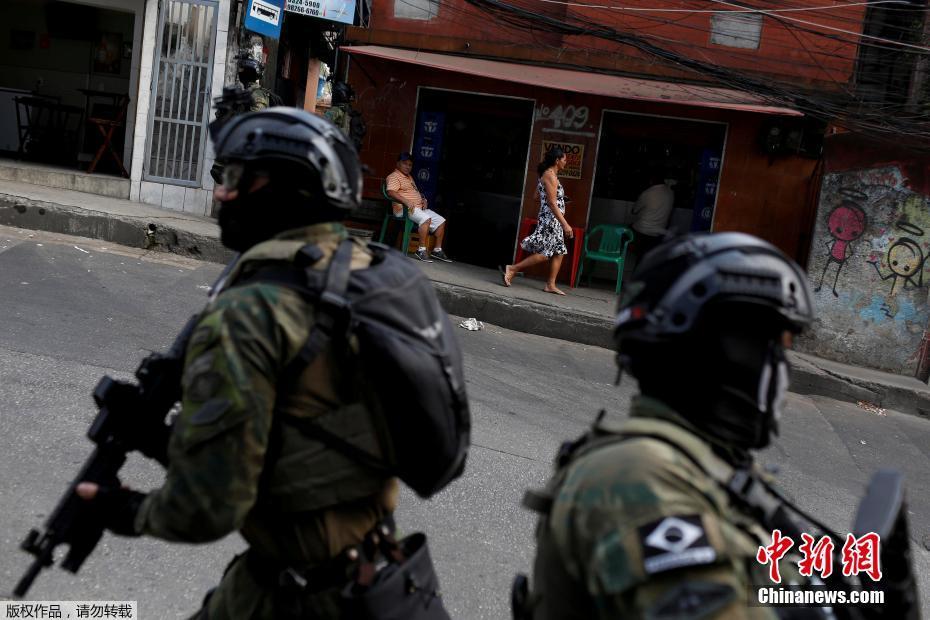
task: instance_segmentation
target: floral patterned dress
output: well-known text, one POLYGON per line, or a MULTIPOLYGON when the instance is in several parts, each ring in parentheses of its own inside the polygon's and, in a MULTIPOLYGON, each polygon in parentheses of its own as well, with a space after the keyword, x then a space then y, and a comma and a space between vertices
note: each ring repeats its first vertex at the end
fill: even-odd
MULTIPOLYGON (((547 202, 547 194, 541 178, 536 186, 540 197, 541 204, 536 228, 529 236, 522 240, 521 247, 526 251, 533 254, 541 254, 548 257, 567 254, 567 250, 564 237, 564 232, 559 221, 552 212, 547 202)), ((557 206, 564 215, 565 209, 565 196, 563 186, 558 182, 556 197, 557 206)))

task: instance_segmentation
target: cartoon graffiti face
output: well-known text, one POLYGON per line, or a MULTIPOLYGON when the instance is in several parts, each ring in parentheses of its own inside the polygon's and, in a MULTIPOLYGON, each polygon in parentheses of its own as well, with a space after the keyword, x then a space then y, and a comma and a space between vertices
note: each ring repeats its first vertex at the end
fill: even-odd
POLYGON ((859 207, 845 201, 843 204, 832 211, 829 216, 828 221, 828 227, 831 235, 835 238, 842 241, 851 241, 860 237, 865 229, 865 224, 866 220, 864 211, 859 207))
POLYGON ((916 274, 922 266, 923 262, 923 256, 920 246, 916 243, 908 239, 901 239, 891 246, 888 252, 887 258, 890 269, 897 275, 905 277, 910 277, 916 274))

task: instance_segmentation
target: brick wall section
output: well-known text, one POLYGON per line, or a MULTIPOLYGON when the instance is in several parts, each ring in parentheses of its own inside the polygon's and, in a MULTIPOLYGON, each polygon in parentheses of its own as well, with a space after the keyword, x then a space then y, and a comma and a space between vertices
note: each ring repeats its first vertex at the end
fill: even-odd
MULTIPOLYGON (((601 67, 649 75, 701 78, 664 65, 632 48, 594 37, 554 35, 540 32, 531 33, 507 26, 462 0, 443 2, 436 17, 427 21, 394 17, 394 4, 405 0, 390 0, 374 3, 370 30, 350 28, 347 37, 352 41, 433 51, 481 55, 558 64, 601 67)), ((769 17, 763 19, 761 42, 757 50, 736 49, 713 44, 710 35, 712 13, 638 14, 620 11, 613 12, 527 0, 512 0, 512 4, 525 7, 537 13, 547 12, 560 21, 576 16, 614 27, 621 31, 652 35, 658 45, 720 65, 836 91, 851 78, 857 47, 849 35, 840 35, 845 41, 829 40, 803 31, 804 25, 795 23, 790 28, 769 17), (819 55, 813 59, 808 50, 828 52, 830 56, 819 55)), ((866 7, 860 6, 834 11, 799 12, 785 15, 793 19, 811 20, 826 26, 859 32, 866 7)), ((681 8, 681 4, 670 0, 655 0, 649 8, 681 8)), ((712 5, 723 10, 727 6, 712 5)))

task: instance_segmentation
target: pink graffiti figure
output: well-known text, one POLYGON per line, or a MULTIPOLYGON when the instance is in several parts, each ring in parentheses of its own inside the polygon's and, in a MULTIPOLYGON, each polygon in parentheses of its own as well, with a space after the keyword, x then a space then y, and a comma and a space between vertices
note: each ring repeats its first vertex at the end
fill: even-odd
POLYGON ((828 215, 828 229, 833 241, 826 243, 829 252, 820 282, 815 291, 821 290, 825 274, 830 264, 837 263, 837 269, 832 290, 834 296, 838 297, 836 286, 842 268, 852 253, 852 243, 862 235, 866 227, 866 215, 862 208, 852 201, 845 200, 828 215))

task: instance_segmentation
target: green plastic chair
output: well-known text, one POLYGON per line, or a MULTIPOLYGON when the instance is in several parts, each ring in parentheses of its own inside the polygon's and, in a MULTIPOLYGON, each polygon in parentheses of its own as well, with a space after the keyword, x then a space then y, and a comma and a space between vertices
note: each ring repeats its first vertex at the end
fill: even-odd
POLYGON ((390 221, 404 222, 404 229, 403 240, 401 250, 405 255, 408 253, 409 242, 412 231, 416 228, 416 224, 408 217, 407 205, 402 205, 403 211, 403 216, 394 215, 393 210, 393 203, 395 202, 387 193, 386 182, 382 182, 381 188, 383 196, 388 202, 384 218, 382 224, 379 242, 383 244, 387 229, 390 221))
MULTIPOLYGON (((591 260, 597 262, 607 262, 615 264, 618 270, 615 294, 620 294, 625 261, 627 249, 634 237, 632 230, 624 226, 618 226, 601 224, 596 226, 585 234, 585 243, 575 283, 576 287, 584 270, 586 260, 591 260), (600 240, 598 248, 594 251, 590 247, 592 239, 600 233, 600 240)), ((590 273, 588 279, 590 285, 590 273)))

